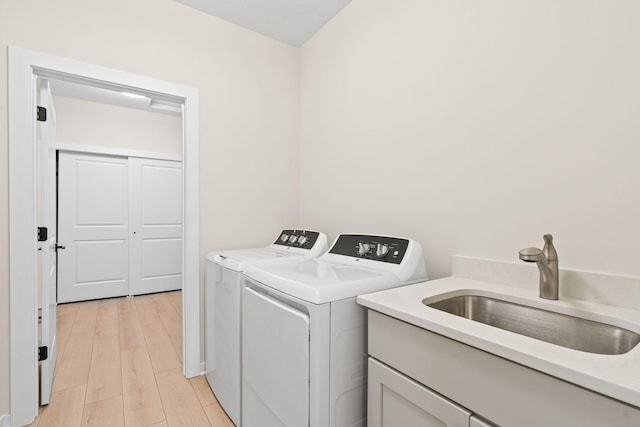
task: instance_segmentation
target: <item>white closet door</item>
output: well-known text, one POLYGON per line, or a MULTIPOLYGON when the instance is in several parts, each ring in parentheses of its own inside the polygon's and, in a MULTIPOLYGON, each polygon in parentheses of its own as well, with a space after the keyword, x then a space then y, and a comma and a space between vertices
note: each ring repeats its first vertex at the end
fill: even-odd
POLYGON ((129 158, 130 182, 130 251, 131 255, 130 272, 130 294, 135 295, 181 289, 182 285, 182 173, 181 162, 134 158, 129 158))
POLYGON ((58 286, 58 302, 67 302, 127 295, 129 290, 128 271, 129 260, 128 233, 128 186, 127 159, 103 156, 60 152, 59 159, 58 215, 58 243, 66 248, 58 252, 59 281, 58 286))

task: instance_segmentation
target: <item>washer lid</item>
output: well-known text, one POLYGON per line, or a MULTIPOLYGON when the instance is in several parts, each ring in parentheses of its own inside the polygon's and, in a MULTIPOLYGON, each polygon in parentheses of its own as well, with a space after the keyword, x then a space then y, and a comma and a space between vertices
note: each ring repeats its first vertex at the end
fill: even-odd
POLYGON ((206 259, 234 271, 244 271, 247 265, 258 265, 277 262, 287 262, 295 259, 310 258, 315 258, 323 254, 327 248, 327 238, 325 234, 315 231, 292 229, 285 229, 280 232, 277 239, 271 245, 261 248, 253 248, 233 250, 224 250, 211 252, 207 254, 206 259))
POLYGON ((249 266, 245 272, 246 276, 262 284, 294 297, 316 304, 320 304, 399 286, 403 284, 395 275, 387 271, 334 263, 319 259, 309 259, 296 262, 291 262, 273 265, 249 266))
POLYGON ((231 270, 241 272, 245 270, 247 266, 254 265, 260 265, 274 263, 290 262, 298 258, 301 260, 304 259, 302 255, 285 247, 281 249, 270 246, 265 248, 259 248, 232 250, 225 250, 217 252, 212 252, 207 255, 207 259, 231 270))

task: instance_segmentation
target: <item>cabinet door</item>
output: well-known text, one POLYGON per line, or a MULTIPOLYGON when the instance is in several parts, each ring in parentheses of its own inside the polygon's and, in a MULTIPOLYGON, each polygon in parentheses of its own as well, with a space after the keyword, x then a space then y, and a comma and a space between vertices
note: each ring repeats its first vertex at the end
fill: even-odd
POLYGON ((434 427, 439 426, 468 427, 471 414, 470 412, 407 377, 372 358, 369 358, 368 367, 368 427, 434 427))

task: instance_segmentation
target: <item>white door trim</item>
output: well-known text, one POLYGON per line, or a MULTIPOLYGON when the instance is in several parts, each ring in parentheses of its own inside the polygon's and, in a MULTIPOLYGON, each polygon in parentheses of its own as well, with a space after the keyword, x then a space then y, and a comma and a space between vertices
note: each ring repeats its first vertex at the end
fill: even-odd
POLYGON ((36 239, 35 134, 34 76, 38 75, 65 79, 89 85, 141 91, 183 103, 183 216, 184 220, 183 233, 183 374, 189 378, 201 374, 200 345, 199 222, 199 94, 198 89, 20 48, 10 46, 8 50, 9 104, 9 228, 10 278, 10 371, 11 421, 17 425, 30 424, 37 414, 37 324, 36 301, 36 239))

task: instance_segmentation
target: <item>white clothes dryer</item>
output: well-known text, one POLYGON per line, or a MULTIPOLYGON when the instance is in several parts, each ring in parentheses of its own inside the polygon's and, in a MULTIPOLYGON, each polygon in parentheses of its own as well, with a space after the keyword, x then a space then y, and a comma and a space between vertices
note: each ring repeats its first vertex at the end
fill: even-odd
POLYGON ((263 248, 218 251, 209 253, 207 257, 205 299, 205 343, 206 377, 213 392, 226 413, 237 426, 241 426, 241 324, 242 272, 249 266, 301 261, 307 258, 316 258, 327 250, 327 238, 323 233, 304 230, 283 230, 273 244, 263 248))
POLYGON ((245 272, 243 295, 243 318, 242 354, 243 372, 242 413, 243 427, 291 427, 366 426, 366 310, 355 303, 358 295, 427 280, 421 245, 410 239, 382 236, 342 234, 335 241, 330 251, 318 258, 295 263, 250 267, 245 272))

